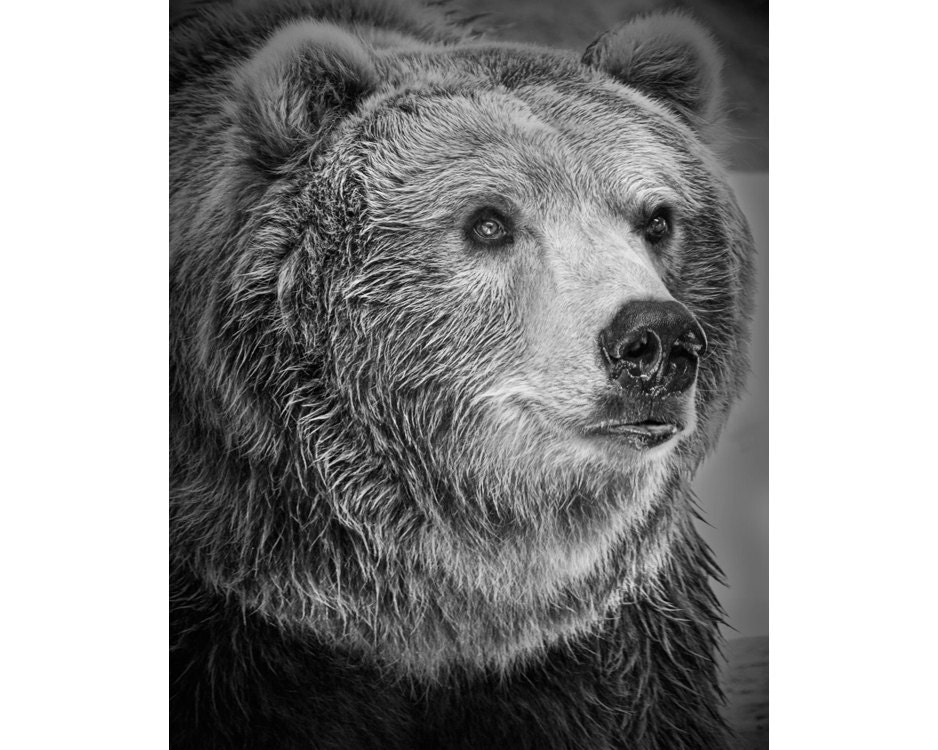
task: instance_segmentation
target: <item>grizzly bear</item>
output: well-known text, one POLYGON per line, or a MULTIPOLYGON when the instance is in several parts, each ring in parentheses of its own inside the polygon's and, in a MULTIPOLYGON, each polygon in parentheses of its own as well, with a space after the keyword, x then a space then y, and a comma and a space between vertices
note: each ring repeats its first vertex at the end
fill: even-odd
POLYGON ((670 14, 641 17, 603 34, 582 54, 487 40, 446 13, 403 0, 293 0, 288 2, 199 4, 171 29, 170 342, 171 742, 177 748, 719 748, 728 743, 715 657, 721 613, 709 584, 718 571, 697 531, 690 479, 716 440, 745 376, 754 244, 713 150, 720 133, 720 57, 714 41, 687 16, 670 14))

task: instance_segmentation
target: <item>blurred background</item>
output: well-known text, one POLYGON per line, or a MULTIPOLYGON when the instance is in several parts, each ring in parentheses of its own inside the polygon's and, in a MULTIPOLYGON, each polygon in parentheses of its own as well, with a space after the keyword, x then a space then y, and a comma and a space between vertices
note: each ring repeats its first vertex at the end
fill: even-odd
POLYGON ((751 351, 752 369, 746 392, 734 409, 717 450, 701 467, 694 484, 706 522, 698 525, 725 573, 725 585, 716 584, 715 590, 726 612, 727 664, 722 673, 730 720, 738 735, 740 750, 768 748, 768 233, 768 108, 769 6, 767 0, 543 0, 451 0, 443 6, 463 17, 477 17, 471 23, 496 39, 513 40, 583 51, 597 35, 633 15, 680 8, 708 27, 718 41, 726 62, 724 77, 730 138, 723 154, 739 203, 749 220, 758 249, 758 290, 751 351))

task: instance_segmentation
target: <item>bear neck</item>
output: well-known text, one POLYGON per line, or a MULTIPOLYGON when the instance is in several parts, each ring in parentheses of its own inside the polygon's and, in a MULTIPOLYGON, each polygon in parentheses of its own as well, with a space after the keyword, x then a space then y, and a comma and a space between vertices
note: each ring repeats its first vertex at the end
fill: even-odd
POLYGON ((685 525, 671 562, 672 571, 642 596, 620 602, 598 626, 521 659, 504 670, 451 669, 431 679, 408 676, 310 633, 284 629, 234 597, 217 593, 184 566, 174 566, 172 578, 171 641, 171 692, 174 746, 194 746, 226 736, 233 745, 265 746, 265 736, 277 736, 281 747, 304 746, 310 736, 318 738, 318 747, 524 747, 569 746, 612 747, 657 748, 722 747, 726 737, 723 721, 714 708, 721 700, 715 659, 720 611, 707 579, 718 574, 708 550, 691 525, 685 525), (667 716, 683 716, 680 727, 668 723, 667 716), (586 700, 568 700, 575 693, 586 700))

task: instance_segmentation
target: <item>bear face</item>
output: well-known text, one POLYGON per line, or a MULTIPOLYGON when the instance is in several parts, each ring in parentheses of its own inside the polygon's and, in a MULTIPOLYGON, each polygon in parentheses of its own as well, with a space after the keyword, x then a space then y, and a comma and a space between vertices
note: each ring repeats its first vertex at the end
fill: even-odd
POLYGON ((557 640, 595 627, 617 601, 651 590, 668 570, 689 509, 678 492, 715 439, 744 374, 751 238, 706 141, 718 101, 718 64, 707 36, 680 16, 627 25, 597 40, 581 60, 565 53, 503 44, 423 45, 387 34, 304 20, 283 27, 229 73, 210 160, 193 153, 177 192, 199 193, 174 226, 174 555, 204 581, 274 621, 407 673, 434 676, 449 668, 503 668, 557 640), (674 311, 683 329, 670 337, 649 324, 628 340, 637 307, 674 311))

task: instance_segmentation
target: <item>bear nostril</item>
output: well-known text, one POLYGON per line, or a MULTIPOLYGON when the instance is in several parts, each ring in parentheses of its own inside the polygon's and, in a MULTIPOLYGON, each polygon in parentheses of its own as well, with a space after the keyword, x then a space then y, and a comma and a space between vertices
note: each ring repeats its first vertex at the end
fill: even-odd
POLYGON ((628 359, 633 359, 641 357, 644 352, 646 352, 649 346, 649 341, 648 332, 645 332, 639 339, 630 345, 628 345, 624 352, 624 357, 628 359))
POLYGON ((622 349, 622 354, 620 358, 628 368, 631 374, 644 378, 651 377, 658 368, 662 347, 659 337, 652 330, 644 330, 632 341, 627 339, 622 349))
POLYGON ((691 355, 698 358, 702 357, 707 353, 708 345, 706 337, 701 327, 695 322, 695 326, 674 342, 674 347, 685 351, 691 355))

